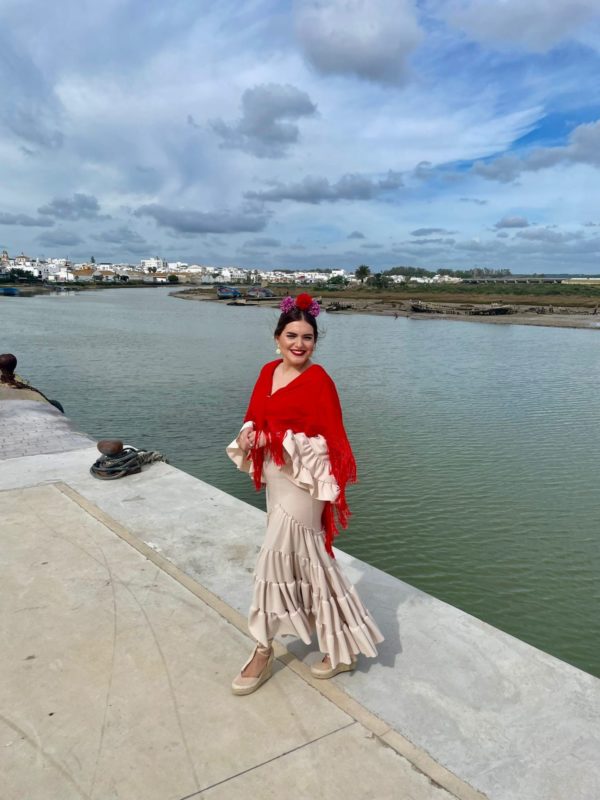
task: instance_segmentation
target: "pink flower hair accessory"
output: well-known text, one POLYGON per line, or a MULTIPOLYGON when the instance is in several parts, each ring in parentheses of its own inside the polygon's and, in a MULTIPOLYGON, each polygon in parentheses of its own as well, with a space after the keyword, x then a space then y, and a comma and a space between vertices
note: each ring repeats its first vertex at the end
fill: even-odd
POLYGON ((317 300, 316 300, 306 293, 303 293, 294 298, 287 296, 281 301, 280 306, 281 313, 289 313, 295 306, 315 317, 317 317, 320 312, 320 306, 317 300))
POLYGON ((280 310, 284 313, 288 313, 294 307, 295 303, 294 298, 288 295, 281 301, 280 306, 280 310))

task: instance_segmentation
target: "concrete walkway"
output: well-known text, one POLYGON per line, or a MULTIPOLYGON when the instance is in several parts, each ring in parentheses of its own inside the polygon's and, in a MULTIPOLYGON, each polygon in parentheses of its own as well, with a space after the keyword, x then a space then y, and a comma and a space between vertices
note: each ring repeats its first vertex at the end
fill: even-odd
POLYGON ((249 652, 249 639, 199 596, 206 593, 190 579, 183 585, 101 521, 106 515, 63 487, 49 485, 0 493, 2 513, 2 576, 0 598, 3 656, 0 669, 0 772, 6 782, 0 793, 4 800, 63 800, 86 798, 102 800, 176 800, 200 796, 210 798, 407 798, 411 800, 450 800, 451 795, 438 787, 337 704, 319 693, 280 661, 274 678, 252 697, 236 698, 229 691, 230 680, 249 652))
POLYGON ((182 800, 187 797, 332 799, 397 798, 437 800, 600 800, 600 681, 342 552, 336 555, 387 637, 377 660, 360 659, 356 672, 315 682, 307 665, 316 655, 299 640, 276 645, 277 673, 258 693, 245 698, 232 697, 228 685, 251 649, 245 623, 253 566, 264 533, 265 513, 162 462, 126 479, 108 482, 92 479, 88 469, 98 455, 94 442, 74 430, 68 419, 47 404, 14 398, 0 404, 0 613, 3 649, 0 661, 0 800, 148 800, 182 800))

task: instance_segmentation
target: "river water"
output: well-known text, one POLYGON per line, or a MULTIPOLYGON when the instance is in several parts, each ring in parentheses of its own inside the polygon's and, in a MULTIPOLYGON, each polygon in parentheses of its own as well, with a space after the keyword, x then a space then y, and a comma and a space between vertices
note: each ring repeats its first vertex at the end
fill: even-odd
MULTIPOLYGON (((348 492, 354 515, 349 529, 336 542, 342 549, 572 664, 600 677, 600 331, 365 316, 324 315, 316 360, 336 379, 361 481, 348 492)), ((20 372, 49 396, 58 398, 79 428, 95 437, 118 437, 138 447, 161 450, 174 465, 260 508, 265 500, 225 456, 224 447, 237 433, 259 365, 276 357, 271 339, 277 312, 263 308, 240 308, 174 299, 162 288, 105 290, 68 295, 0 299, 0 352, 15 352, 20 372)))

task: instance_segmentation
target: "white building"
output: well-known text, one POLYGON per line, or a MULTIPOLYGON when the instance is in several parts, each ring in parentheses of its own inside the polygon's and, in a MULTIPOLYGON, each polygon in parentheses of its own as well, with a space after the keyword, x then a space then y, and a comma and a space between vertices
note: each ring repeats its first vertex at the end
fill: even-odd
POLYGON ((146 259, 142 259, 140 262, 140 267, 144 272, 148 272, 150 269, 158 271, 168 271, 168 264, 166 260, 157 256, 146 259))
POLYGON ((75 276, 69 268, 65 267, 60 267, 49 274, 46 278, 48 282, 58 282, 62 283, 73 282, 76 280, 75 276))

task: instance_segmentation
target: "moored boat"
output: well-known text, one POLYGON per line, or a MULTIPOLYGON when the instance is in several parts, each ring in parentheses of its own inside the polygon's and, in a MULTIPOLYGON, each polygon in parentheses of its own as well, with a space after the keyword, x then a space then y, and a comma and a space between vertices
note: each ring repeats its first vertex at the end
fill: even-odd
POLYGON ((237 288, 229 286, 217 286, 217 295, 218 299, 233 299, 241 297, 241 292, 237 288))
POLYGON ((258 301, 265 300, 272 300, 276 299, 276 294, 271 290, 265 287, 255 287, 248 290, 246 294, 246 298, 258 301))

